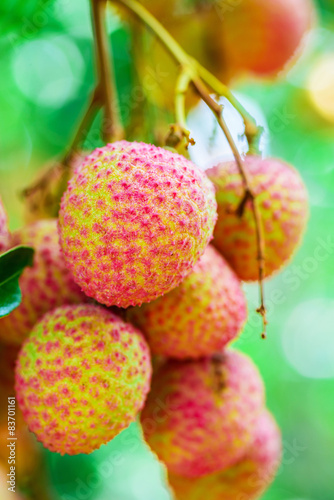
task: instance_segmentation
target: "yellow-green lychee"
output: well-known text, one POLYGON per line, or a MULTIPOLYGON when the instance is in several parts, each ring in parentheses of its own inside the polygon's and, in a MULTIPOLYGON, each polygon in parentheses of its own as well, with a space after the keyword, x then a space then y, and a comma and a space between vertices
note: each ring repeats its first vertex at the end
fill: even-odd
POLYGON ((142 407, 149 388, 151 373, 151 365, 149 349, 141 333, 136 328, 99 306, 86 304, 62 306, 46 314, 35 326, 31 334, 21 348, 16 367, 16 385, 17 401, 29 428, 48 450, 66 454, 90 453, 109 441, 134 420, 142 407))

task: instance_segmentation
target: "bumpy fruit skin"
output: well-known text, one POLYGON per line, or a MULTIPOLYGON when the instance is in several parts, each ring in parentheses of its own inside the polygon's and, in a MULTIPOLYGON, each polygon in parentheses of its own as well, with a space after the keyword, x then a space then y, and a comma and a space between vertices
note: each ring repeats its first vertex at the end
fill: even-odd
POLYGON ((1 197, 0 199, 0 253, 4 252, 7 249, 9 241, 9 234, 7 216, 6 212, 2 203, 1 197))
MULTIPOLYGON (((299 174, 294 168, 280 160, 271 158, 265 160, 255 156, 248 156, 244 161, 260 211, 264 236, 265 248, 265 277, 269 276, 289 260, 300 242, 308 220, 308 199, 306 189, 299 174)), ((257 247, 256 234, 251 202, 247 202, 242 218, 236 212, 244 193, 242 180, 234 161, 219 164, 206 172, 215 185, 218 208, 218 220, 215 228, 213 245, 219 250, 242 280, 251 281, 258 279, 257 247)))
POLYGON ((251 441, 256 421, 264 405, 264 390, 261 378, 256 368, 248 357, 235 351, 226 351, 220 359, 205 358, 197 361, 167 361, 153 376, 152 388, 141 416, 144 435, 151 448, 166 465, 169 471, 178 475, 194 478, 218 471, 235 463, 243 456, 251 441))
POLYGON ((65 260, 75 279, 87 295, 108 306, 128 307, 150 301, 176 287, 192 269, 211 239, 216 218, 216 205, 213 186, 206 176, 197 169, 195 165, 178 154, 148 144, 120 141, 95 150, 76 171, 62 200, 59 217, 60 239, 65 260))
POLYGON ((45 315, 34 328, 31 334, 22 347, 16 367, 16 386, 17 400, 29 428, 43 444, 49 450, 65 454, 89 453, 106 443, 132 422, 143 405, 150 384, 151 366, 149 349, 141 333, 133 327, 103 308, 93 305, 73 305, 60 307, 45 315))
POLYGON ((84 302, 88 299, 76 284, 66 266, 60 250, 57 223, 56 219, 36 222, 19 230, 11 236, 11 246, 22 245, 32 246, 35 250, 33 267, 26 267, 19 280, 22 296, 22 303, 7 316, 0 319, 0 339, 6 343, 20 345, 30 332, 36 322, 48 311, 60 305, 84 302))
MULTIPOLYGON (((315 16, 313 4, 310 0, 239 0, 233 7, 227 8, 219 18, 221 27, 215 33, 213 29, 211 35, 215 36, 223 58, 232 72, 249 71, 260 76, 274 76, 286 67, 289 62, 296 57, 302 47, 305 36, 313 25, 315 16)), ((224 9, 224 1, 220 0, 222 9, 224 9)), ((218 1, 218 15, 220 5, 218 1)))
POLYGON ((239 279, 214 247, 209 245, 203 255, 197 263, 192 271, 179 286, 167 294, 150 303, 128 310, 128 318, 142 330, 149 343, 152 353, 169 357, 181 359, 208 356, 216 352, 220 352, 241 330, 246 318, 246 303, 239 279))
POLYGON ((175 500, 202 500, 210 492, 209 500, 258 500, 272 482, 279 466, 282 452, 281 433, 271 414, 266 409, 257 420, 252 443, 245 455, 237 464, 220 472, 196 479, 185 478, 169 474, 169 480, 175 494, 175 500))

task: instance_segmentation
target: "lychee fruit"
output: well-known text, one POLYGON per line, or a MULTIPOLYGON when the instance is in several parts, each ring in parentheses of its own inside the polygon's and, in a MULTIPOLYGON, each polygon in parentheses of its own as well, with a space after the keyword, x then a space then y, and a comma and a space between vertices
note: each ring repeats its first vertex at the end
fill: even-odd
POLYGON ((229 8, 221 1, 216 4, 218 13, 215 12, 218 22, 214 23, 211 34, 219 48, 220 56, 232 73, 248 71, 260 76, 275 76, 291 62, 295 60, 304 44, 305 37, 313 26, 315 19, 315 9, 311 0, 240 0, 229 8), (219 17, 220 9, 222 13, 219 17))
POLYGON ((3 206, 1 198, 0 199, 0 253, 4 252, 7 249, 9 240, 9 231, 8 226, 7 215, 4 206, 3 206))
POLYGON ((169 480, 175 494, 175 500, 202 500, 210 492, 209 500, 258 500, 272 482, 279 466, 282 452, 282 447, 280 430, 271 414, 266 409, 257 420, 253 435, 253 440, 244 457, 235 465, 220 472, 195 479, 186 478, 169 474, 169 480))
MULTIPOLYGON (((252 189, 255 194, 260 213, 265 247, 265 277, 269 276, 289 260, 300 242, 308 220, 308 202, 307 191, 299 174, 293 167, 278 159, 271 158, 265 159, 255 156, 247 156, 244 161, 244 166, 249 175, 252 189)), ((244 196, 244 189, 242 180, 235 162, 230 160, 206 171, 208 175, 215 185, 218 208, 218 220, 215 228, 213 244, 227 260, 241 280, 249 281, 258 280, 258 263, 257 258, 258 252, 255 226, 251 201, 247 202, 241 216, 236 212, 244 196)))
POLYGON ((177 154, 148 144, 120 141, 95 150, 75 172, 63 197, 59 217, 60 239, 65 260, 75 279, 87 295, 108 306, 128 307, 151 301, 176 287, 192 269, 211 239, 216 218, 216 205, 213 186, 206 176, 192 162, 177 154))
POLYGON ((21 348, 16 367, 16 385, 17 401, 29 428, 43 444, 49 450, 65 454, 89 453, 108 442, 133 421, 142 407, 149 388, 151 373, 151 366, 149 349, 141 333, 136 329, 108 311, 96 305, 71 305, 60 307, 46 314, 35 326, 31 334, 21 348))
POLYGON ((209 245, 191 273, 182 283, 167 294, 147 304, 128 310, 128 318, 145 334, 153 354, 181 359, 208 356, 216 352, 220 352, 241 330, 246 318, 246 304, 244 295, 238 278, 216 249, 209 245))
POLYGON ((22 228, 13 234, 11 240, 11 247, 22 244, 33 247, 35 251, 33 267, 26 267, 19 280, 19 284, 22 294, 22 303, 7 316, 0 319, 0 338, 3 342, 19 345, 30 332, 35 323, 42 317, 44 313, 60 305, 84 302, 88 299, 73 280, 66 266, 60 250, 56 218, 37 222, 22 228))
POLYGON ((205 358, 195 361, 181 361, 169 360, 154 374, 151 390, 141 416, 141 422, 146 440, 161 461, 165 463, 170 473, 192 478, 198 477, 218 471, 235 463, 243 456, 251 441, 256 421, 264 406, 264 389, 262 380, 257 369, 248 357, 236 351, 228 350, 223 355, 213 358, 205 358))

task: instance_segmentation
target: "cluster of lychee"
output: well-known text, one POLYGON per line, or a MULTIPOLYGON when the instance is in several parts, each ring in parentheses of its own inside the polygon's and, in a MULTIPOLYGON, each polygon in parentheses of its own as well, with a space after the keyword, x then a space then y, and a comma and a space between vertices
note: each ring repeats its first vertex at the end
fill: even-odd
MULTIPOLYGON (((223 163, 204 173, 182 155, 151 145, 120 141, 95 150, 77 167, 63 196, 58 220, 41 220, 9 236, 4 222, 0 230, 8 248, 19 243, 35 247, 34 266, 24 271, 20 279, 23 301, 19 307, 0 321, 0 338, 3 343, 21 345, 16 364, 16 391, 18 403, 28 427, 49 450, 65 454, 89 453, 110 440, 137 418, 139 412, 144 435, 151 448, 166 466, 177 499, 201 499, 210 491, 210 499, 257 499, 272 481, 280 460, 281 440, 278 428, 265 406, 264 388, 260 374, 250 359, 228 345, 240 335, 246 319, 246 304, 240 281, 257 280, 258 270, 255 227, 250 204, 246 203, 242 216, 237 213, 243 194, 243 185, 235 162, 223 163)), ((250 156, 244 160, 261 215, 265 242, 266 276, 273 274, 290 258, 301 238, 307 219, 307 194, 298 172, 280 160, 250 156)))

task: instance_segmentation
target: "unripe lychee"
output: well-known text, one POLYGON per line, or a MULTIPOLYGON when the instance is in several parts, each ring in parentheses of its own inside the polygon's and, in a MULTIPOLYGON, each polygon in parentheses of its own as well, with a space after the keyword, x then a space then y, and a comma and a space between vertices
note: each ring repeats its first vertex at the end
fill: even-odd
POLYGON ((227 351, 219 358, 206 358, 196 361, 168 361, 154 374, 152 387, 141 416, 144 435, 151 448, 166 465, 169 471, 175 474, 188 477, 199 477, 222 469, 236 463, 244 454, 251 441, 256 421, 264 406, 264 388, 259 372, 249 358, 237 351, 227 351))
POLYGON ((191 270, 204 251, 211 238, 216 218, 216 205, 213 186, 206 176, 195 165, 178 154, 148 144, 120 141, 95 150, 76 171, 62 200, 59 221, 61 245, 66 262, 76 281, 87 295, 108 306, 115 305, 122 307, 148 302, 176 287, 191 270))
POLYGON ((1 197, 0 199, 0 253, 4 252, 7 249, 9 240, 9 234, 7 216, 6 212, 2 203, 1 197))
POLYGON ((16 369, 16 386, 17 400, 29 428, 48 450, 66 454, 90 453, 114 437, 134 420, 138 412, 142 407, 149 388, 151 369, 149 349, 141 333, 131 325, 124 323, 121 319, 99 306, 91 305, 71 305, 58 308, 46 314, 34 328, 31 334, 21 348, 16 369))
POLYGON ((60 305, 84 302, 87 298, 73 280, 71 275, 66 266, 60 250, 56 218, 36 222, 19 230, 11 236, 11 246, 22 245, 32 246, 35 250, 33 267, 26 267, 19 280, 22 296, 22 303, 7 316, 0 319, 0 339, 7 343, 20 344, 30 332, 35 323, 48 311, 60 305))
POLYGON ((237 464, 220 472, 208 475, 194 480, 170 474, 169 480, 175 494, 175 500, 202 500, 207 497, 208 491, 210 500, 258 500, 272 482, 279 466, 282 452, 281 435, 278 426, 270 413, 266 409, 257 420, 252 443, 245 455, 237 464))
POLYGON ((167 294, 150 303, 128 310, 129 319, 140 328, 146 336, 151 349, 152 353, 180 359, 208 356, 216 352, 221 352, 228 342, 235 338, 240 331, 246 318, 246 303, 239 279, 214 247, 209 246, 192 271, 179 286, 167 294))
MULTIPOLYGON (((213 23, 211 34, 220 50, 221 57, 232 73, 243 71, 248 71, 261 76, 265 75, 274 76, 286 67, 289 62, 296 57, 302 47, 305 36, 310 30, 313 24, 315 11, 312 0, 240 0, 234 3, 233 8, 225 9, 222 17, 216 15, 219 19, 219 23, 213 23)), ((220 3, 224 10, 224 1, 220 0, 217 5, 218 15, 220 3)))
MULTIPOLYGON (((247 156, 244 161, 244 166, 249 175, 252 188, 260 211, 265 247, 265 277, 269 276, 289 260, 299 243, 305 229, 308 217, 308 202, 306 189, 298 172, 291 166, 280 160, 271 158, 265 159, 255 156, 247 156)), ((214 246, 219 250, 242 280, 250 281, 258 279, 258 263, 257 258, 258 252, 254 220, 251 201, 247 202, 242 216, 237 215, 237 210, 243 198, 244 190, 243 183, 235 162, 231 161, 219 164, 206 172, 215 185, 218 208, 218 219, 214 233, 214 246)))

